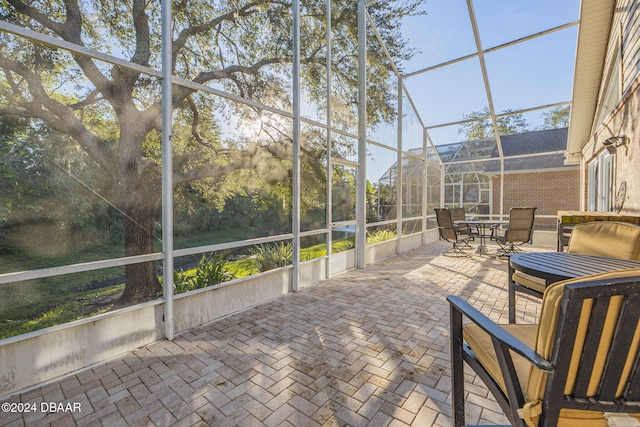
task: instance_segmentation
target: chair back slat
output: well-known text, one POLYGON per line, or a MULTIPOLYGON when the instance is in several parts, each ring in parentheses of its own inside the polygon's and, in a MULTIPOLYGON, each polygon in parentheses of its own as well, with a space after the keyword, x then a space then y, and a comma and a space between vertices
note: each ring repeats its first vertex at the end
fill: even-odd
POLYGON ((609 309, 609 298, 601 298, 595 301, 595 306, 591 311, 588 328, 578 370, 576 377, 574 396, 578 398, 587 398, 589 395, 589 388, 596 363, 596 359, 600 352, 600 345, 605 325, 606 316, 609 309))
POLYGON ((545 401, 563 400, 561 407, 597 410, 605 412, 630 412, 634 405, 640 405, 640 374, 638 370, 640 351, 640 283, 624 278, 606 281, 567 284, 559 312, 553 358, 557 373, 550 375, 545 394, 545 401))
POLYGON ((451 214, 452 221, 464 221, 466 218, 466 213, 464 208, 449 208, 449 210, 451 214))
MULTIPOLYGON (((614 340, 610 352, 610 356, 624 354, 631 354, 635 330, 631 325, 637 325, 640 317, 640 295, 633 295, 626 299, 623 303, 614 337, 614 340)), ((600 399, 606 401, 612 401, 617 397, 618 389, 624 373, 625 364, 609 356, 606 364, 600 389, 600 399)), ((628 388, 622 391, 624 395, 633 390, 628 388)))
POLYGON ((625 392, 625 398, 630 401, 640 401, 640 361, 638 357, 636 357, 635 361, 625 392))

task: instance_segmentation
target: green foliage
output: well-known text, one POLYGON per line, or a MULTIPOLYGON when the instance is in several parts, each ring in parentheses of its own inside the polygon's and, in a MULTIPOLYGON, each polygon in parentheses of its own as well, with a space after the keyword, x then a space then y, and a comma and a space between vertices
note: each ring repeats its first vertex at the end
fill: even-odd
POLYGON ((396 232, 391 230, 385 229, 379 229, 374 231, 367 234, 366 243, 370 245, 397 238, 396 232))
POLYGON ((283 207, 289 205, 288 200, 283 200, 279 194, 264 189, 254 190, 246 188, 228 194, 221 202, 223 207, 218 208, 208 200, 202 198, 202 193, 179 190, 176 205, 175 231, 177 236, 187 236, 203 232, 212 231, 226 232, 234 229, 238 240, 262 235, 277 234, 289 232, 291 224, 290 213, 283 207))
POLYGON ((214 285, 235 279, 237 277, 228 271, 227 266, 227 262, 221 254, 212 253, 208 259, 204 254, 194 270, 184 271, 174 271, 174 285, 176 293, 181 293, 214 285))
POLYGON ((258 245, 253 250, 258 270, 261 272, 267 271, 292 264, 292 257, 293 251, 291 242, 287 241, 258 245))
POLYGON ((544 118, 544 122, 540 128, 541 130, 562 128, 569 126, 570 114, 570 105, 557 107, 549 111, 543 112, 542 117, 544 118))
POLYGON ((306 261, 311 260, 325 256, 327 255, 326 243, 323 242, 318 244, 308 247, 301 249, 301 260, 306 261))
POLYGON ((333 240, 332 245, 332 252, 337 253, 353 249, 355 248, 355 237, 346 237, 346 238, 335 240, 333 240))
MULTIPOLYGON (((494 133, 493 124, 491 120, 489 107, 484 107, 482 110, 463 115, 464 120, 474 119, 475 121, 462 124, 458 131, 459 134, 464 137, 466 141, 485 139, 494 137, 494 133)), ((516 113, 503 116, 497 118, 497 125, 500 135, 507 135, 527 132, 529 125, 521 113, 516 113)), ((510 113, 514 110, 509 109, 500 114, 510 113)))
POLYGON ((355 169, 345 166, 337 165, 333 168, 332 211, 333 221, 343 221, 355 219, 356 180, 355 169))

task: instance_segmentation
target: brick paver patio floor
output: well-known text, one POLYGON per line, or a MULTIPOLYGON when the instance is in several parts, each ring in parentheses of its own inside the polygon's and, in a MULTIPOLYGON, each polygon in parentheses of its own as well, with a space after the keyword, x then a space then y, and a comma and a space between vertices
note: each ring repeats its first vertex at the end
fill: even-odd
MULTIPOLYGON (((447 294, 461 295, 495 321, 507 322, 507 262, 486 256, 455 257, 439 255, 448 245, 438 242, 368 266, 365 270, 354 270, 251 309, 180 334, 175 340, 158 342, 99 366, 9 398, 4 401, 16 402, 77 404, 81 411, 26 414, 22 416, 0 413, 0 425, 17 426, 283 426, 450 426, 451 401, 447 294)), ((467 371, 467 422, 474 424, 507 424, 507 420, 480 380, 467 371)), ((519 301, 519 321, 534 321, 540 304, 523 296, 519 301)))

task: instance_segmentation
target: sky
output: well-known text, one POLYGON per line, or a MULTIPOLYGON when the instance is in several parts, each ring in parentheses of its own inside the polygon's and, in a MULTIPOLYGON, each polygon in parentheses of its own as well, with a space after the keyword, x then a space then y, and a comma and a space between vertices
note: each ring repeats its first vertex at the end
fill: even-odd
MULTIPOLYGON (((497 114, 509 110, 518 110, 571 101, 578 25, 485 54, 485 59, 492 100, 497 114)), ((404 82, 417 111, 403 110, 403 150, 422 147, 422 128, 417 118, 418 114, 427 127, 464 120, 464 115, 484 109, 489 103, 478 56, 431 71, 405 77, 404 82)), ((475 53, 476 46, 466 0, 427 0, 424 9, 427 15, 403 18, 401 30, 410 47, 417 52, 411 60, 398 64, 405 75, 475 53)), ((479 30, 482 49, 488 49, 562 25, 577 21, 579 17, 580 0, 474 0, 473 5, 479 30)), ((396 160, 394 155, 376 147, 370 147, 367 165, 367 178, 375 182, 396 160)), ((458 131, 460 126, 446 126, 427 130, 434 145, 458 142, 464 139, 458 131)), ((373 139, 394 146, 395 126, 389 126, 372 133, 373 139)), ((544 109, 522 114, 533 131, 542 125, 544 109)))
MULTIPOLYGON (((485 55, 486 64, 494 107, 497 113, 510 109, 529 108, 571 100, 576 47, 577 25, 536 39, 523 42, 485 55)), ((464 115, 481 109, 488 104, 479 58, 475 58, 406 78, 405 83, 423 121, 428 126, 462 120, 464 115)), ((402 32, 409 41, 409 46, 419 51, 411 60, 400 65, 407 74, 476 52, 466 0, 427 0, 425 8, 427 15, 403 19, 402 32)), ((474 0, 474 6, 483 50, 487 49, 564 24, 579 20, 579 0, 474 0)), ((525 117, 534 127, 542 123, 538 112, 525 117)), ((457 131, 452 139, 444 137, 435 143, 457 142, 457 131)), ((438 132, 432 130, 432 138, 438 137, 438 132)))

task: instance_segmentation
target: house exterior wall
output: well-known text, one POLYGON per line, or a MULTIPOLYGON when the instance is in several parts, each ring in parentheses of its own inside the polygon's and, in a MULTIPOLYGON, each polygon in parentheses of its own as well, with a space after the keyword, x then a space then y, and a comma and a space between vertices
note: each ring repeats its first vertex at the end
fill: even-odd
MULTIPOLYGON (((585 167, 606 149, 601 142, 612 136, 623 135, 629 137, 627 145, 619 148, 615 155, 611 191, 614 196, 622 182, 626 180, 626 193, 621 213, 626 214, 640 214, 640 130, 637 125, 640 118, 640 77, 637 77, 634 84, 621 101, 619 105, 609 116, 606 121, 598 126, 594 136, 585 147, 583 151, 583 160, 585 167)), ((584 191, 587 192, 588 180, 585 175, 584 184, 584 191)), ((587 211, 586 197, 582 208, 587 211)))
MULTIPOLYGON (((599 105, 603 104, 602 100, 610 86, 613 76, 617 74, 620 84, 612 89, 619 92, 619 101, 609 114, 599 123, 595 123, 593 136, 582 151, 582 161, 585 174, 583 181, 583 194, 588 194, 588 180, 586 174, 587 166, 606 149, 601 142, 612 136, 624 135, 629 138, 627 145, 619 148, 614 157, 613 176, 610 190, 613 199, 622 182, 626 180, 626 194, 621 214, 640 214, 640 129, 638 125, 640 118, 640 77, 639 73, 640 55, 640 27, 638 20, 640 5, 632 0, 621 0, 616 3, 616 9, 609 41, 604 75, 601 83, 599 105)), ((581 208, 587 210, 587 197, 584 197, 584 202, 581 208)), ((598 111, 595 117, 604 117, 598 111)))
MULTIPOLYGON (((516 206, 529 206, 536 207, 536 226, 556 226, 557 210, 578 210, 580 203, 579 189, 580 185, 580 173, 578 168, 569 170, 563 171, 512 173, 504 175, 504 214, 508 216, 509 208, 516 206), (548 218, 542 218, 543 215, 552 217, 548 218)), ((493 189, 492 197, 493 209, 493 214, 499 214, 500 200, 500 177, 494 176, 492 185, 493 189)))

